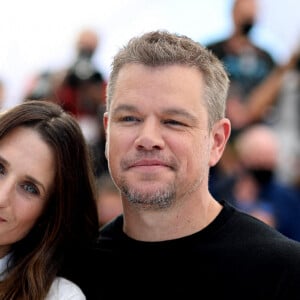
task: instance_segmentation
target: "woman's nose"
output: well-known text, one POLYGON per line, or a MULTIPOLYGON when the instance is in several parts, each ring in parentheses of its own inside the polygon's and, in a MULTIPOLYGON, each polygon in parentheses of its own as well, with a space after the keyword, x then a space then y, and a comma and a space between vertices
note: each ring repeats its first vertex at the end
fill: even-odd
POLYGON ((0 207, 5 207, 9 205, 10 200, 9 200, 12 194, 13 189, 15 185, 8 180, 3 178, 1 179, 0 180, 0 207))

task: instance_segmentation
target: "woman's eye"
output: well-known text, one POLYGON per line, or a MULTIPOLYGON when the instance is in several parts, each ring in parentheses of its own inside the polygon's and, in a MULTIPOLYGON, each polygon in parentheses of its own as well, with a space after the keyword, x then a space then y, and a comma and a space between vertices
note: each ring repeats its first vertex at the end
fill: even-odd
POLYGON ((24 183, 22 186, 23 189, 27 192, 31 194, 37 195, 39 194, 39 190, 37 189, 35 185, 28 183, 24 183))

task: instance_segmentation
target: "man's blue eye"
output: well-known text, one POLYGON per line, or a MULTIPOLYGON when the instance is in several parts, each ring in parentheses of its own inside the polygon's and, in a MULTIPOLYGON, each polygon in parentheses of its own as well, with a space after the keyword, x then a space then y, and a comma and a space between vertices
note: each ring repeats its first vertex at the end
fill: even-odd
POLYGON ((137 121, 139 120, 135 117, 131 116, 124 116, 126 117, 122 117, 122 121, 126 122, 130 122, 137 121))
POLYGON ((185 125, 183 124, 182 123, 175 120, 165 120, 164 122, 165 124, 176 125, 185 125))

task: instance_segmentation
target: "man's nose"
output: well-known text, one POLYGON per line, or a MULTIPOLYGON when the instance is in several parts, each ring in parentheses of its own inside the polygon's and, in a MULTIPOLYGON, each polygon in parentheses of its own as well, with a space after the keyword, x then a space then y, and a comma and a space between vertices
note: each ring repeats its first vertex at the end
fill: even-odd
POLYGON ((159 121, 154 119, 148 119, 150 120, 145 120, 141 125, 138 132, 138 135, 135 141, 135 144, 137 148, 151 151, 151 150, 155 149, 159 149, 158 150, 163 148, 165 144, 162 134, 162 130, 161 125, 159 121))

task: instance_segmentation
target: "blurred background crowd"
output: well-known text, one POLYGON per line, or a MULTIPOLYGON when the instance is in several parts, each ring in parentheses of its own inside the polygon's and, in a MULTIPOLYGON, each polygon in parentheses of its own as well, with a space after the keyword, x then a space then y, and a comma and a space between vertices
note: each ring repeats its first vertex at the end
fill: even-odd
POLYGON ((111 59, 117 48, 121 47, 131 36, 153 29, 165 29, 187 35, 208 47, 223 61, 231 80, 231 87, 228 95, 227 114, 232 123, 232 134, 222 160, 211 170, 210 189, 216 199, 225 199, 247 213, 259 218, 293 239, 300 240, 300 19, 297 15, 300 5, 297 0, 236 0, 136 1, 132 0, 103 2, 88 0, 84 2, 62 1, 41 2, 31 0, 23 3, 11 1, 3 5, 1 10, 0 31, 2 38, 0 50, 0 96, 1 110, 29 99, 50 100, 58 103, 77 117, 93 155, 99 193, 98 206, 100 223, 103 224, 122 211, 118 192, 110 178, 104 153, 105 137, 102 125, 102 114, 105 108, 105 91, 108 78, 111 59))

